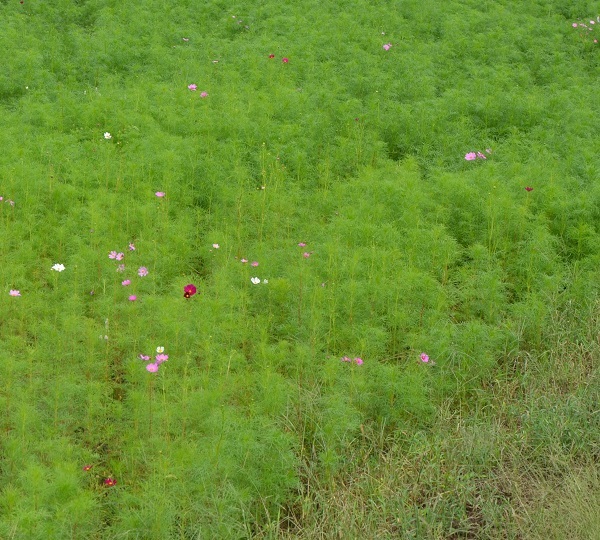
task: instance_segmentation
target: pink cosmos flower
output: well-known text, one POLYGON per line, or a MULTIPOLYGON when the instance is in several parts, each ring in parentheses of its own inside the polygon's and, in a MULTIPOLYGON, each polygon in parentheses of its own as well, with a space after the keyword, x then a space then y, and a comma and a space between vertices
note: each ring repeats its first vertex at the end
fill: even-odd
POLYGON ((351 362, 351 359, 347 356, 345 356, 341 358, 341 361, 344 362, 351 362))
POLYGON ((89 471, 92 467, 92 465, 88 465, 90 464, 86 465, 85 465, 82 467, 83 471, 89 471))
POLYGON ((358 365, 362 365, 364 363, 362 359, 359 357, 358 357, 354 359, 355 363, 358 365))
POLYGON ((253 261, 251 264, 251 266, 255 267, 259 266, 259 263, 257 261, 253 261))
POLYGON ((219 249, 220 248, 219 244, 215 243, 213 245, 212 243, 212 247, 215 249, 219 249))
POLYGON ((305 252, 302 254, 304 258, 309 258, 311 254, 312 253, 306 252, 305 252))
POLYGON ((197 85, 195 84, 191 84, 187 86, 190 91, 196 91, 197 89, 197 85))
POLYGON ((156 196, 160 198, 161 198, 165 197, 166 193, 164 192, 159 192, 161 191, 157 192, 156 191, 155 196, 156 196))
POLYGON ((21 295, 20 291, 18 290, 10 290, 9 293, 10 296, 16 297, 20 297, 21 295))
POLYGON ((164 354, 159 354, 155 356, 156 364, 159 365, 164 362, 168 360, 168 355, 164 354))
POLYGON ((421 353, 420 358, 422 362, 427 363, 429 362, 429 356, 425 353, 421 353))
POLYGON ((140 353, 139 357, 141 360, 148 361, 150 360, 150 356, 141 354, 140 353))
POLYGON ((137 300, 137 296, 135 295, 130 295, 128 298, 129 301, 133 301, 132 302, 137 300))
POLYGON ((203 98, 204 98, 208 97, 208 93, 205 91, 204 91, 200 93, 200 97, 203 98))
POLYGON ((282 57, 282 62, 284 63, 288 63, 289 61, 290 60, 286 57, 284 57, 283 59, 282 57))
POLYGON ((391 43, 388 43, 383 45, 383 49, 387 51, 392 47, 391 43))
POLYGON ((298 243, 298 246, 300 247, 304 247, 307 245, 305 244, 307 243, 302 242, 298 243))
POLYGON ((119 261, 123 260, 124 256, 124 253, 120 252, 118 252, 115 257, 116 260, 119 261))
POLYGON ((111 259, 116 259, 117 257, 117 252, 113 250, 114 251, 110 251, 108 257, 111 259))
POLYGON ((148 271, 146 267, 140 267, 138 270, 138 274, 140 277, 144 277, 148 275, 148 271))
POLYGON ((129 243, 129 247, 128 247, 130 251, 134 251, 136 249, 134 243, 129 243))
POLYGON ((196 294, 197 290, 196 286, 192 284, 189 284, 184 287, 184 296, 185 298, 189 298, 194 295, 196 294))
POLYGON ((465 155, 465 160, 470 161, 474 160, 477 158, 477 154, 474 152, 470 152, 465 155))
POLYGON ((247 264, 248 260, 244 258, 243 257, 240 261, 240 262, 245 264, 246 262, 247 264))
POLYGON ((117 272, 123 272, 125 269, 125 265, 123 264, 119 264, 117 268, 117 272))
POLYGON ((158 371, 158 364, 156 363, 149 363, 151 364, 147 364, 146 368, 148 372, 154 373, 158 371))
POLYGON ((127 280, 122 281, 122 286, 127 286, 131 284, 131 281, 129 279, 125 279, 127 280))
POLYGON ((577 23, 572 23, 572 27, 576 28, 578 25, 577 23))
POLYGON ((479 152, 477 152, 477 157, 479 157, 481 159, 487 159, 485 155, 483 153, 479 152))

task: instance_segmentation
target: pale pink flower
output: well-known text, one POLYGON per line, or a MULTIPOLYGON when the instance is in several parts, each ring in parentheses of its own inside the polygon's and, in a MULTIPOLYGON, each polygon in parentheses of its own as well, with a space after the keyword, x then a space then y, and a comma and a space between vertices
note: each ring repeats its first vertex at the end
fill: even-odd
POLYGON ((240 261, 240 262, 245 264, 246 262, 247 264, 248 260, 244 258, 243 257, 240 261))
POLYGON ((129 301, 133 301, 132 302, 137 300, 137 296, 135 295, 130 295, 128 298, 129 301))
POLYGON ((144 277, 148 275, 148 271, 146 267, 140 267, 138 270, 138 274, 140 277, 144 277))
POLYGON ((204 98, 208 97, 208 93, 205 91, 204 91, 200 93, 200 97, 203 98, 204 98))
POLYGON ((152 373, 156 373, 158 370, 158 364, 154 363, 148 363, 146 367, 147 371, 151 372, 152 373))
POLYGON ((116 259, 117 257, 117 252, 115 251, 110 251, 108 257, 111 259, 116 259))
POLYGON ((156 196, 160 198, 161 198, 165 197, 166 193, 164 192, 159 192, 161 191, 157 192, 156 191, 155 196, 156 196))
POLYGON ((392 47, 391 43, 388 43, 383 45, 383 49, 387 51, 392 47))
POLYGON ((256 267, 260 265, 259 264, 257 261, 253 261, 251 264, 252 267, 256 267))
POLYGON ((125 265, 123 264, 119 264, 117 268, 117 272, 123 272, 125 269, 125 265))
POLYGON ((129 279, 125 279, 127 280, 122 281, 122 286, 127 286, 131 284, 131 281, 129 279))
POLYGON ((307 243, 302 242, 298 243, 298 246, 300 247, 304 247, 307 245, 305 244, 307 243))
POLYGON ((474 160, 477 158, 477 154, 474 152, 470 152, 465 155, 465 160, 470 161, 474 160))
POLYGON ((579 25, 576 23, 572 23, 572 27, 575 28, 579 25))
POLYGON ((20 291, 18 290, 10 290, 9 293, 10 296, 16 297, 20 297, 21 295, 20 291))
POLYGON ((141 354, 140 353, 139 357, 141 360, 148 361, 150 360, 150 356, 141 354))
POLYGON ((219 244, 215 243, 213 245, 212 243, 212 247, 215 249, 219 249, 220 248, 219 244))
POLYGON ((160 365, 162 363, 168 360, 168 355, 164 354, 159 354, 155 356, 156 364, 160 365))
POLYGON ((195 84, 191 84, 187 86, 190 91, 196 91, 197 89, 197 85, 195 84))
POLYGON ((124 256, 124 253, 120 252, 118 252, 115 257, 116 260, 119 261, 123 260, 124 256))
POLYGON ((130 251, 134 251, 136 249, 134 243, 129 243, 129 247, 128 247, 130 251))
POLYGON ((347 356, 345 356, 341 358, 341 361, 344 362, 351 362, 351 359, 347 356))
POLYGON ((477 152, 477 157, 479 157, 481 159, 487 159, 487 158, 483 153, 479 152, 477 152))
POLYGON ((309 258, 311 255, 311 253, 307 252, 305 252, 302 254, 304 258, 309 258))

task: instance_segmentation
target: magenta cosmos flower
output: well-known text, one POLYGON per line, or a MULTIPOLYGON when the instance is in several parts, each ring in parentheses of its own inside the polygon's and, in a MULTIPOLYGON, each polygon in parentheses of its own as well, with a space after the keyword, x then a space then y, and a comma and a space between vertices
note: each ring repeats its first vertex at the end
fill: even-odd
POLYGON ((127 286, 131 284, 131 281, 129 279, 125 279, 127 280, 122 281, 122 286, 127 286))
POLYGON ((359 357, 358 357, 354 359, 354 362, 358 365, 362 365, 364 363, 362 359, 359 357))
POLYGON ((104 480, 104 485, 111 487, 111 486, 115 486, 117 482, 116 481, 114 478, 110 477, 109 477, 104 480))
POLYGON ((197 89, 197 85, 195 84, 191 84, 187 86, 190 91, 196 91, 197 89))
POLYGON ((157 354, 155 358, 156 362, 154 362, 158 365, 168 360, 168 358, 169 358, 167 354, 164 354, 160 353, 162 354, 157 354))
POLYGON ((133 302, 137 300, 137 296, 135 295, 130 295, 128 298, 129 301, 133 302))
POLYGON ((388 43, 383 45, 383 49, 387 51, 392 47, 391 43, 388 43))
POLYGON ((282 62, 285 63, 289 63, 289 59, 287 57, 283 57, 285 58, 282 58, 282 62))
POLYGON ((533 189, 533 187, 528 186, 526 188, 525 186, 525 190, 528 192, 531 192, 533 189))
POLYGON ((156 363, 149 363, 151 364, 147 364, 146 367, 147 371, 151 372, 152 373, 156 373, 158 370, 158 364, 156 363))
POLYGON ((155 193, 155 196, 161 198, 165 197, 166 193, 164 192, 159 191, 155 193))
POLYGON ((196 286, 192 284, 189 284, 184 287, 184 296, 185 298, 189 298, 194 295, 196 294, 197 290, 196 286))
POLYGON ((429 362, 429 356, 425 353, 421 353, 420 358, 422 362, 427 363, 429 362))

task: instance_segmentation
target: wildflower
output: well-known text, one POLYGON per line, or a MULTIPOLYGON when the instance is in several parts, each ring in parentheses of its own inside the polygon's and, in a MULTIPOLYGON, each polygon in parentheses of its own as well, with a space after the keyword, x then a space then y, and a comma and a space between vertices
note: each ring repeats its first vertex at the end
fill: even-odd
POLYGON ((487 159, 485 155, 483 153, 479 152, 477 152, 477 157, 481 159, 487 159))
POLYGON ((341 361, 344 362, 351 362, 351 359, 347 356, 345 356, 341 358, 341 361))
POLYGON ((269 54, 269 59, 271 59, 275 58, 275 54, 269 54))
POLYGON ((122 281, 122 286, 127 286, 131 284, 131 281, 129 279, 125 279, 127 280, 122 281))
POLYGON ((206 91, 202 91, 204 92, 201 92, 200 97, 203 98, 204 98, 208 97, 208 93, 206 91))
POLYGON ((189 284, 184 287, 184 296, 185 298, 189 298, 194 295, 196 294, 197 290, 196 286, 192 284, 189 284))
POLYGON ((261 280, 259 279, 261 278, 255 277, 251 277, 251 282, 254 284, 259 284, 261 280))
POLYGON ((189 38, 184 38, 186 37, 182 38, 182 39, 184 42, 188 42, 189 40, 189 38))
POLYGON ((116 260, 119 261, 123 260, 124 257, 124 253, 122 252, 118 252, 115 257, 116 260))
POLYGON ((309 258, 311 254, 312 253, 306 252, 304 252, 303 255, 304 258, 309 258))
POLYGON ((10 200, 8 201, 10 205, 14 207, 15 206, 15 202, 12 200, 10 200))
POLYGON ((252 267, 256 267, 260 265, 259 264, 257 261, 253 261, 251 264, 252 267))
POLYGON ((135 295, 130 295, 128 298, 129 301, 133 302, 137 300, 137 296, 135 295))
POLYGON ((61 272, 65 270, 65 266, 62 264, 57 263, 52 266, 52 270, 59 272, 61 272))
POLYGON ((164 351, 164 347, 160 346, 159 345, 156 349, 156 352, 159 353, 163 353, 164 351))
POLYGON ((492 152, 493 151, 489 148, 487 148, 485 149, 486 153, 491 154, 492 152))
POLYGON ((244 258, 243 257, 240 261, 240 262, 245 264, 246 262, 247 264, 248 260, 244 258))
POLYGON ((115 251, 110 251, 108 257, 111 259, 116 259, 117 257, 117 252, 115 251))
POLYGON ((220 248, 219 244, 215 243, 213 245, 212 243, 212 247, 215 249, 219 249, 220 248))
POLYGON ((164 362, 168 360, 168 355, 164 354, 159 354, 155 356, 156 364, 159 365, 164 362))
POLYGON ((266 279, 264 279, 263 282, 263 284, 268 284, 268 280, 266 279))
POLYGON ((105 132, 104 134, 104 138, 107 140, 111 139, 112 137, 112 136, 109 132, 105 132))
POLYGON ((146 267, 140 267, 138 270, 138 274, 140 277, 144 277, 148 275, 148 271, 146 267))
POLYGON ((191 84, 187 86, 190 91, 196 91, 197 89, 197 85, 195 84, 191 84))
POLYGON ((302 242, 298 243, 298 246, 300 247, 304 247, 307 245, 305 244, 307 243, 302 242))
POLYGON ((154 373, 158 371, 158 364, 156 363, 149 363, 151 364, 147 364, 146 368, 148 372, 154 373))
POLYGON ((92 465, 87 464, 82 467, 83 471, 89 471, 92 467, 92 465))
POLYGON ((155 193, 155 196, 161 198, 165 197, 166 193, 164 192, 160 192, 160 191, 155 193))
POLYGON ((20 297, 21 295, 20 291, 18 290, 10 290, 9 293, 10 296, 16 297, 20 297))
POLYGON ((128 249, 131 251, 134 251, 136 249, 134 243, 129 243, 128 249))
POLYGON ((388 44, 384 44, 383 47, 384 50, 387 51, 392 47, 391 43, 386 43, 388 44))
POLYGON ((529 192, 533 190, 533 187, 527 186, 526 185, 525 189, 528 193, 529 192))
POLYGON ((422 362, 427 363, 429 362, 429 356, 425 353, 421 353, 420 358, 422 362))
POLYGON ((474 152, 470 152, 465 155, 465 160, 470 161, 474 160, 477 158, 477 154, 474 152))
POLYGON ((148 361, 150 360, 150 356, 141 354, 140 353, 139 357, 141 360, 148 361))
POLYGON ((125 265, 123 264, 119 264, 117 268, 117 272, 123 272, 125 269, 125 265))
POLYGON ((354 359, 354 361, 357 365, 361 365, 363 364, 363 360, 359 357, 358 357, 354 359))
POLYGON ((286 57, 284 57, 283 59, 282 57, 282 62, 284 63, 288 63, 289 61, 290 60, 286 57))
POLYGON ((104 480, 104 485, 105 485, 110 487, 116 485, 116 480, 111 477, 109 477, 104 480))

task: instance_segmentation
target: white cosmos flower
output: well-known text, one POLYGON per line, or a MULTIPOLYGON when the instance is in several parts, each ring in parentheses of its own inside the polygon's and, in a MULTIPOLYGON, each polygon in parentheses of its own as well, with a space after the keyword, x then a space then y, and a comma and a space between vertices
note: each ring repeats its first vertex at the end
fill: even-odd
POLYGON ((252 283, 255 284, 259 284, 261 280, 259 279, 261 278, 256 277, 252 277, 251 280, 252 283))
POLYGON ((266 279, 264 279, 263 282, 263 284, 268 284, 268 280, 266 279))
POLYGON ((104 134, 104 138, 107 139, 107 140, 112 138, 112 136, 109 132, 105 132, 104 134))
POLYGON ((164 351, 164 347, 160 346, 156 348, 157 353, 163 353, 164 351))
POLYGON ((65 270, 65 266, 62 264, 56 263, 58 264, 56 264, 52 266, 52 270, 59 272, 61 272, 65 270))

